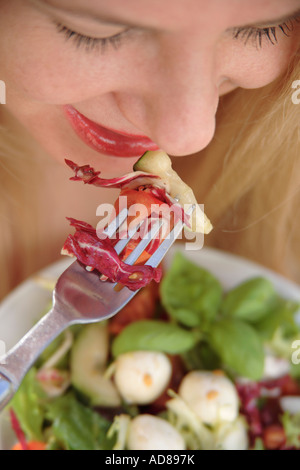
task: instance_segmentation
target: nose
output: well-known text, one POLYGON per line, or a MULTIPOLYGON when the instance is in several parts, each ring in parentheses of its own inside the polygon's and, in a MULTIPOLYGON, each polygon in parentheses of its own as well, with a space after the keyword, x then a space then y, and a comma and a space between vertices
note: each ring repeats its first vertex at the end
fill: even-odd
POLYGON ((186 155, 197 152, 207 146, 214 134, 215 128, 215 115, 218 103, 218 95, 217 80, 215 76, 215 60, 213 47, 196 47, 192 39, 183 44, 179 37, 175 42, 174 38, 170 41, 161 42, 159 52, 155 58, 142 66, 142 71, 137 72, 138 77, 133 80, 134 88, 119 95, 119 105, 126 118, 145 133, 158 145, 168 153, 175 156, 186 155))

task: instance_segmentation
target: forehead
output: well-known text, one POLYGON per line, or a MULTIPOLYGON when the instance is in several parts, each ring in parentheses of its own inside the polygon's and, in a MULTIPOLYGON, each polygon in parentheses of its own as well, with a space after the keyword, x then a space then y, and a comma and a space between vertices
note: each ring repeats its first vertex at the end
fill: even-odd
POLYGON ((181 0, 67 0, 30 0, 35 3, 39 3, 49 7, 54 7, 70 13, 75 13, 85 15, 99 16, 100 19, 112 17, 124 22, 156 29, 171 30, 195 26, 201 27, 207 25, 208 21, 228 27, 259 22, 268 21, 286 16, 300 7, 300 0, 294 0, 181 0))

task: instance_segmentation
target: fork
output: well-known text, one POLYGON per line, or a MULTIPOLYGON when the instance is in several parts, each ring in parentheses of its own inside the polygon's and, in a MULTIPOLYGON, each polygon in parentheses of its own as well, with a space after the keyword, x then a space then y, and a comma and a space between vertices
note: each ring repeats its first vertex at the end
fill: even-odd
MULTIPOLYGON (((84 324, 102 321, 110 318, 119 312, 134 296, 139 291, 132 291, 125 287, 116 290, 117 283, 100 281, 98 274, 94 271, 90 272, 80 262, 75 261, 59 277, 53 292, 51 310, 41 318, 15 346, 0 358, 0 411, 8 404, 19 387, 25 375, 44 349, 62 332, 68 327, 75 324, 84 324)), ((184 226, 184 220, 179 219, 175 224, 168 236, 162 242, 145 264, 153 267, 157 267, 180 234, 184 226)), ((127 264, 133 265, 159 231, 162 225, 162 219, 157 219, 153 225, 126 259, 127 264)), ((117 230, 126 220, 129 211, 125 207, 104 231, 105 235, 111 238, 117 230)), ((138 230, 140 225, 128 231, 127 239, 120 239, 115 246, 116 251, 119 255, 138 230)), ((193 204, 186 213, 190 216, 195 208, 193 204)))

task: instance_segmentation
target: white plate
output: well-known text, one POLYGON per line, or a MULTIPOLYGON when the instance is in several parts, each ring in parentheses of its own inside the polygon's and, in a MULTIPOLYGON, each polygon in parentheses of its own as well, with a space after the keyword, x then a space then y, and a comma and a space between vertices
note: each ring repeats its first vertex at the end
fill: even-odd
MULTIPOLYGON (((207 248, 197 251, 186 251, 183 244, 177 244, 169 252, 164 262, 166 269, 170 266, 174 252, 181 250, 187 258, 207 269, 219 279, 225 289, 229 289, 249 278, 256 276, 263 276, 272 281, 279 294, 292 300, 300 301, 300 286, 269 270, 257 264, 237 256, 214 249, 207 248)), ((51 293, 38 285, 33 277, 23 283, 12 292, 0 305, 0 356, 3 351, 3 345, 8 350, 30 329, 33 324, 41 315, 51 300, 51 293)), ((9 449, 14 441, 12 433, 7 418, 3 415, 0 420, 0 450, 9 449)), ((57 278, 72 261, 67 257, 43 270, 38 274, 49 279, 57 278)))

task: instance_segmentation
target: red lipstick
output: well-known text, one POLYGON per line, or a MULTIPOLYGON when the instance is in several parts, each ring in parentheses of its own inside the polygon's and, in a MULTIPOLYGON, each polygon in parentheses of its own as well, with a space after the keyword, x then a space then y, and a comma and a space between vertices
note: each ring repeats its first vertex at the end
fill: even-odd
POLYGON ((157 150, 160 148, 146 136, 128 134, 122 132, 109 129, 98 124, 92 121, 83 115, 72 106, 70 105, 63 106, 66 116, 75 132, 86 144, 102 154, 119 157, 137 157, 149 150, 157 150))

